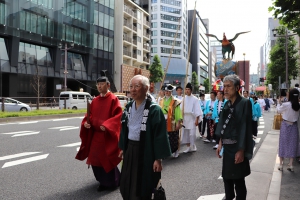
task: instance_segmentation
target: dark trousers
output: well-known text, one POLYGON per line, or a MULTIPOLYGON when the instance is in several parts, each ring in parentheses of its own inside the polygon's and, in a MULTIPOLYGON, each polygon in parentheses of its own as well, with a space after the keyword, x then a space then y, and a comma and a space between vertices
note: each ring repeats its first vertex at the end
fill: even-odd
POLYGON ((92 168, 94 175, 96 179, 102 186, 111 187, 115 187, 119 186, 120 176, 120 172, 118 168, 116 167, 109 172, 107 174, 104 169, 104 168, 96 166, 92 166, 92 168))
MULTIPOLYGON (((206 127, 207 121, 207 120, 204 116, 202 123, 203 127, 202 125, 202 132, 201 130, 202 137, 204 135, 206 127)), ((200 131, 200 130, 199 129, 199 131, 200 131)))
POLYGON ((223 179, 224 183, 225 190, 225 194, 226 200, 233 200, 235 197, 236 196, 236 200, 246 200, 247 192, 246 186, 245 183, 245 179, 243 178, 241 179, 223 179), (236 195, 235 194, 236 192, 236 195))
POLYGON ((210 131, 210 127, 211 125, 214 130, 213 133, 215 130, 214 120, 208 119, 207 120, 207 138, 208 140, 215 139, 216 139, 215 135, 214 133, 212 137, 210 131))
POLYGON ((253 121, 252 119, 252 134, 257 137, 258 130, 257 126, 258 128, 258 122, 257 121, 253 121))
POLYGON ((202 120, 198 125, 198 128, 200 135, 203 135, 201 131, 202 131, 202 122, 203 124, 202 120))
POLYGON ((216 128, 218 124, 219 123, 215 123, 214 131, 215 141, 216 139, 216 144, 219 144, 220 138, 220 137, 216 135, 216 128))

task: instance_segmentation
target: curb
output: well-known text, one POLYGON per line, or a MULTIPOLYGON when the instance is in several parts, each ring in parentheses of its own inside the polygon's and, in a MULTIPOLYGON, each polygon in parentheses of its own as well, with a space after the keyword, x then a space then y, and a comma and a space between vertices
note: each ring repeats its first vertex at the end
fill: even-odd
POLYGON ((82 117, 86 114, 84 113, 78 113, 74 114, 66 114, 48 115, 35 116, 25 117, 12 117, 2 118, 0 119, 0 123, 4 123, 19 122, 38 120, 45 119, 56 119, 72 117, 82 117))

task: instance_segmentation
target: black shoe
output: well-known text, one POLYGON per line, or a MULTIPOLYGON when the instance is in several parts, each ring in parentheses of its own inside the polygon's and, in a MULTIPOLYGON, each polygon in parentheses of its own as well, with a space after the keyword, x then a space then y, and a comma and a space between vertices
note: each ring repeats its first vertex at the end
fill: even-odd
POLYGON ((98 192, 100 192, 104 191, 108 189, 109 188, 100 184, 97 189, 98 192))

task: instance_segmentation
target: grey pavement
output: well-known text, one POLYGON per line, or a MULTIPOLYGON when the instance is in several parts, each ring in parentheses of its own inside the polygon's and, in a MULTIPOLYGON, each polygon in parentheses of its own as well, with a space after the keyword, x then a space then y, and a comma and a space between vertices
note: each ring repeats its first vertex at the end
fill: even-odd
POLYGON ((271 112, 265 112, 263 115, 265 126, 264 132, 266 132, 264 140, 256 154, 251 162, 251 175, 246 178, 246 182, 248 191, 247 199, 252 200, 296 200, 300 199, 300 192, 299 188, 300 184, 300 165, 296 160, 294 163, 294 172, 286 171, 288 160, 285 161, 286 165, 283 166, 283 171, 279 171, 277 168, 279 164, 278 152, 279 138, 279 130, 272 129, 273 119, 275 112, 275 108, 272 108, 271 112))

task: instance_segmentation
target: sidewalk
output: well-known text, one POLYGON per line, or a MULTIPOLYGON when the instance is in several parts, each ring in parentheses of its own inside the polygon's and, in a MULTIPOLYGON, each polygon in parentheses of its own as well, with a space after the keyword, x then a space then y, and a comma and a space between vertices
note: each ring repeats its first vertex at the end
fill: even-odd
POLYGON ((279 164, 278 152, 279 138, 279 130, 272 129, 275 108, 272 108, 271 112, 264 112, 263 118, 265 123, 264 134, 265 138, 259 149, 251 162, 251 176, 246 177, 247 193, 247 200, 296 200, 300 199, 300 192, 299 188, 300 184, 300 165, 296 160, 294 163, 294 172, 286 171, 288 161, 285 161, 286 165, 284 165, 283 171, 279 171, 277 168, 279 164))

